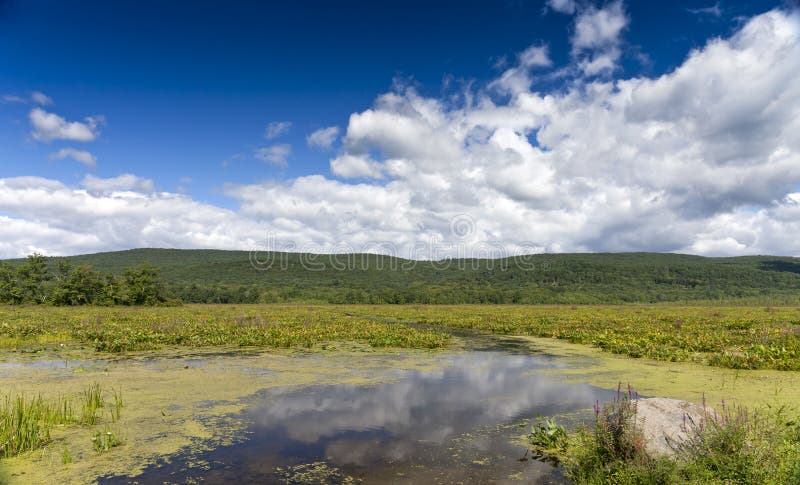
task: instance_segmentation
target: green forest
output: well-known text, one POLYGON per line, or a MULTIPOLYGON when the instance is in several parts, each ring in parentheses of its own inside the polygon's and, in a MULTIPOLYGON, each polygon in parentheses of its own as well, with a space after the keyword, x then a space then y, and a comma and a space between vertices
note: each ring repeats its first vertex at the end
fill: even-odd
POLYGON ((152 306, 180 302, 167 296, 167 291, 157 269, 144 264, 123 270, 120 274, 106 274, 95 271, 91 266, 86 264, 76 265, 69 259, 60 259, 54 260, 38 254, 33 254, 19 264, 0 263, 0 303, 11 304, 50 304, 58 306, 97 305, 147 305, 152 306))
POLYGON ((725 258, 710 258, 677 254, 643 253, 583 254, 548 254, 502 259, 458 259, 439 261, 413 261, 370 254, 348 255, 319 255, 299 253, 251 253, 240 251, 151 249, 140 249, 61 258, 36 255, 23 259, 0 262, 0 303, 44 303, 56 305, 149 305, 179 303, 285 303, 446 304, 613 304, 704 301, 767 304, 800 304, 800 258, 756 256, 725 258))

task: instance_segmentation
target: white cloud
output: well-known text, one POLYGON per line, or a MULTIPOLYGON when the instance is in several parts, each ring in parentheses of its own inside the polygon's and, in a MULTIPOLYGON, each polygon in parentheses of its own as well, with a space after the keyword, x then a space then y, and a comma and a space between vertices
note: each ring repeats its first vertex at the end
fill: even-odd
POLYGON ((139 247, 171 247, 241 249, 255 246, 264 233, 263 226, 239 216, 235 212, 195 201, 184 195, 157 192, 152 192, 152 184, 141 191, 134 186, 144 180, 131 176, 124 176, 113 179, 100 179, 89 177, 83 181, 88 190, 71 188, 59 182, 33 177, 0 179, 0 213, 11 214, 0 217, 3 230, 0 234, 0 257, 18 257, 37 251, 52 255, 72 254, 139 247))
POLYGON ((29 97, 24 97, 16 95, 8 94, 0 96, 0 102, 7 104, 37 104, 43 106, 54 104, 52 98, 41 92, 37 91, 31 92, 29 97))
POLYGON ((549 49, 548 45, 533 44, 517 55, 517 63, 512 67, 505 70, 500 77, 493 81, 490 85, 491 88, 498 89, 503 92, 516 93, 528 90, 532 83, 531 72, 532 69, 552 66, 552 61, 549 56, 549 49))
POLYGON ((325 149, 330 149, 335 141, 337 140, 340 130, 338 126, 331 126, 329 127, 321 128, 308 135, 306 139, 307 143, 310 147, 325 149))
POLYGON ((572 14, 576 11, 577 5, 576 0, 547 0, 547 6, 551 9, 558 12, 566 14, 572 14))
POLYGON ((123 174, 116 177, 108 178, 100 178, 90 175, 86 175, 80 184, 91 192, 102 193, 125 192, 125 191, 134 192, 151 193, 155 190, 153 181, 130 174, 123 174))
POLYGON ((33 103, 43 106, 47 106, 53 104, 53 99, 43 93, 38 91, 33 91, 30 96, 33 103))
POLYGON ((72 148, 64 148, 49 155, 50 160, 56 160, 68 158, 71 158, 81 163, 87 167, 92 168, 96 168, 96 157, 91 153, 87 151, 83 151, 72 148))
POLYGON ((601 48, 611 44, 617 44, 621 31, 629 24, 621 1, 617 0, 599 9, 591 6, 579 13, 575 23, 575 30, 571 40, 572 48, 576 51, 601 48))
POLYGON ((86 117, 83 122, 68 122, 63 118, 53 113, 49 113, 40 108, 35 108, 29 113, 29 117, 33 130, 30 135, 36 140, 46 142, 54 140, 66 140, 84 142, 93 141, 99 134, 98 127, 103 121, 102 117, 86 117))
POLYGON ((381 165, 375 161, 366 156, 357 156, 345 154, 330 161, 332 173, 344 178, 357 178, 361 177, 370 178, 383 178, 381 171, 381 165))
POLYGON ((288 133, 292 127, 292 123, 287 121, 283 121, 279 122, 270 122, 265 130, 264 137, 266 139, 274 139, 282 136, 288 133))
POLYGON ((263 147, 255 149, 255 157, 270 164, 280 167, 287 167, 287 159, 291 153, 291 146, 288 144, 278 144, 267 147, 263 147))
POLYGON ((580 58, 579 66, 585 74, 590 76, 613 71, 621 54, 620 45, 621 41, 620 37, 623 30, 627 27, 629 21, 621 0, 616 0, 599 9, 591 5, 579 11, 575 20, 574 31, 571 39, 572 51, 573 56, 580 58))
POLYGON ((549 56, 549 48, 545 45, 532 45, 519 54, 519 65, 525 67, 549 67, 553 64, 549 56))
MULTIPOLYGON (((711 254, 800 254, 800 150, 800 17, 778 9, 749 20, 732 37, 712 40, 692 53, 674 70, 656 78, 568 80, 558 91, 542 92, 520 85, 499 100, 490 89, 473 89, 458 103, 426 97, 407 87, 379 96, 371 108, 350 115, 340 151, 330 162, 335 179, 313 174, 288 181, 225 185, 224 193, 240 203, 235 212, 195 201, 188 196, 154 191, 153 184, 128 174, 124 180, 85 178, 82 188, 72 188, 52 180, 31 177, 0 180, 0 212, 5 226, 15 230, 0 232, 0 251, 18 256, 34 246, 55 254, 141 246, 251 248, 270 233, 279 247, 300 250, 366 249, 371 242, 390 241, 404 256, 441 257, 499 242, 508 250, 587 251, 657 250, 711 254), (467 233, 453 234, 451 220, 466 221, 467 233), (419 247, 438 240, 436 252, 419 247)), ((572 68, 617 44, 611 34, 575 56, 572 68)), ((288 144, 284 150, 263 149, 264 161, 284 160, 290 152, 288 144)))

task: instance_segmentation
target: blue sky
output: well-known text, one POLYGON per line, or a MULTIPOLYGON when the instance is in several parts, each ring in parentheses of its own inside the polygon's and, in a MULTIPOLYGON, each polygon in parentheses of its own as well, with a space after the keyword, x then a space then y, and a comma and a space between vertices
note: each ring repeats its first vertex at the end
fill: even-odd
MULTIPOLYGON (((554 63, 563 63, 569 57, 569 17, 549 11, 542 2, 502 1, 399 2, 381 6, 382 2, 244 2, 241 6, 214 2, 9 2, 4 6, 0 43, 1 71, 0 92, 20 95, 39 90, 54 99, 53 111, 70 120, 101 113, 106 119, 100 138, 90 147, 98 160, 94 175, 111 177, 127 171, 154 180, 159 188, 174 191, 179 184, 203 200, 231 203, 215 194, 220 180, 242 182, 263 178, 289 178, 311 173, 328 173, 328 153, 308 149, 304 138, 319 127, 344 126, 351 112, 368 108, 376 96, 391 88, 394 77, 413 78, 422 94, 442 95, 445 79, 485 82, 498 74, 494 64, 538 40, 548 43, 554 63), (252 157, 254 147, 271 145, 262 136, 269 122, 291 121, 290 132, 274 141, 293 146, 286 168, 268 165, 252 157), (192 185, 179 182, 181 177, 191 177, 192 185), (238 157, 223 168, 223 160, 238 157)), ((633 21, 626 36, 630 44, 620 72, 658 74, 679 64, 691 48, 701 46, 708 37, 728 34, 736 27, 739 16, 764 12, 780 2, 748 2, 726 5, 720 16, 689 11, 714 6, 714 2, 632 2, 628 8, 633 21)), ((75 145, 68 142, 43 145, 28 141, 27 106, 5 105, 1 107, 3 176, 42 175, 73 183, 84 177, 84 167, 66 160, 50 161, 47 155, 56 148, 75 145)))
MULTIPOLYGON (((414 158, 398 147, 406 142, 388 133, 365 132, 350 117, 385 111, 406 115, 398 102, 387 108, 380 97, 393 92, 413 105, 412 98, 437 102, 442 116, 450 119, 480 112, 480 103, 465 107, 466 97, 487 99, 494 107, 517 107, 525 92, 566 97, 572 92, 590 96, 592 86, 635 79, 653 80, 681 69, 693 49, 702 51, 716 39, 731 39, 757 16, 775 11, 792 22, 794 7, 782 1, 586 2, 469 1, 425 2, 242 2, 55 2, 0 1, 0 137, 0 178, 38 177, 57 182, 74 191, 88 188, 86 177, 104 181, 126 173, 150 182, 147 193, 181 194, 193 203, 226 210, 267 231, 289 231, 293 223, 311 228, 300 237, 323 245, 342 240, 355 244, 365 233, 384 238, 396 228, 407 243, 415 238, 399 227, 416 227, 420 233, 437 233, 455 213, 486 222, 476 240, 509 240, 510 227, 498 227, 481 207, 503 207, 502 197, 456 207, 460 194, 435 202, 421 180, 413 180, 388 166, 414 158), (383 224, 362 226, 350 233, 323 228, 329 224, 253 207, 259 202, 244 195, 251 187, 290 186, 319 175, 337 196, 362 184, 381 189, 403 181, 410 192, 399 199, 410 205, 409 213, 428 212, 431 218, 408 216, 396 224, 388 213, 383 224), (35 110, 89 127, 91 141, 70 135, 43 134, 33 120, 35 110), (516 67, 525 70, 524 87, 504 88, 497 80, 516 67), (329 146, 311 145, 306 137, 325 127, 335 134, 329 146), (540 48, 543 62, 524 65, 522 52, 540 48), (91 153, 92 161, 77 162, 68 150, 91 153), (47 96, 33 101, 33 92, 47 96)), ((692 248, 692 241, 659 245, 657 233, 609 244, 597 242, 613 224, 582 240, 556 232, 530 242, 543 250, 659 250, 716 253, 771 249, 732 236, 734 244, 692 248)), ((677 223, 695 220, 682 204, 698 206, 704 217, 763 208, 789 194, 785 189, 738 198, 698 186, 698 200, 674 201, 677 223)), ((58 247, 47 241, 6 238, 6 255, 33 249, 54 253, 165 243, 189 247, 214 244, 213 239, 106 238, 96 234, 93 241, 58 247)), ((67 230, 42 213, 31 213, 0 204, 0 214, 18 223, 38 224, 45 230, 67 230)), ((554 210, 529 194, 519 197, 512 189, 492 188, 526 211, 554 210)), ((539 121, 512 128, 538 149, 557 151, 556 145, 544 146, 536 135, 547 126, 539 121)), ((564 169, 547 161, 560 177, 601 179, 600 166, 564 169)), ((459 174, 436 172, 430 176, 453 181, 489 166, 477 160, 459 174)), ((420 166, 457 165, 457 161, 426 154, 420 166)), ((658 192, 666 189, 635 181, 620 187, 658 192)), ((333 201, 323 209, 326 218, 346 218, 333 201)), ((248 247, 253 237, 219 243, 223 247, 248 247)), ((353 203, 362 214, 381 210, 359 200, 353 203)), ((575 205, 554 192, 547 196, 565 208, 575 205)), ((526 222, 548 226, 554 223, 531 213, 526 222)), ((500 126, 481 126, 486 136, 503 134, 500 126)), ((280 204, 301 194, 283 192, 280 204)), ((569 215, 570 222, 588 217, 584 212, 569 215)), ((220 231, 212 222, 204 231, 220 231)))

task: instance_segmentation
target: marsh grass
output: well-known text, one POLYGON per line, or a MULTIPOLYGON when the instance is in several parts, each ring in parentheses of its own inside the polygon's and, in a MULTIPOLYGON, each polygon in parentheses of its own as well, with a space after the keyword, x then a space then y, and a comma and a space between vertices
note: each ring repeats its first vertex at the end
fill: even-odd
POLYGON ((98 411, 105 406, 100 385, 95 383, 83 392, 81 403, 81 412, 80 423, 87 425, 95 425, 98 419, 98 411))
POLYGON ((119 421, 121 415, 121 411, 123 407, 123 402, 121 390, 119 390, 112 388, 111 392, 113 399, 113 405, 110 410, 110 415, 112 423, 115 423, 119 421))
POLYGON ((91 438, 93 449, 99 453, 107 451, 122 444, 122 441, 107 425, 103 431, 97 430, 91 438))
POLYGON ((62 449, 61 456, 61 460, 63 465, 65 465, 69 464, 73 462, 73 458, 72 453, 69 447, 65 445, 62 449))
POLYGON ((594 405, 595 419, 593 426, 585 425, 562 437, 558 431, 557 447, 546 438, 544 431, 561 428, 554 422, 535 428, 529 438, 534 451, 548 449, 563 466, 570 481, 579 484, 707 484, 770 484, 779 485, 800 483, 800 424, 796 421, 797 411, 784 406, 768 407, 753 413, 743 407, 722 405, 719 412, 710 412, 702 422, 695 423, 690 420, 684 425, 688 435, 688 440, 674 446, 675 456, 651 456, 646 452, 641 432, 636 427, 636 397, 630 393, 619 393, 613 402, 594 405))
POLYGON ((588 345, 610 353, 662 361, 691 362, 732 369, 767 369, 800 371, 800 320, 797 307, 732 307, 656 305, 578 306, 538 305, 534 306, 508 305, 385 305, 381 306, 355 306, 347 308, 348 312, 380 318, 394 318, 409 322, 425 323, 432 328, 467 329, 502 335, 524 335, 557 339, 576 344, 588 345))
POLYGON ((793 484, 800 483, 800 426, 797 421, 797 412, 785 406, 774 406, 752 412, 742 405, 728 406, 723 402, 718 413, 700 423, 689 423, 687 429, 691 438, 676 447, 680 463, 679 472, 681 476, 698 482, 713 481, 724 483, 734 483, 793 484))
POLYGON ((189 348, 227 346, 270 348, 308 348, 327 342, 353 341, 366 343, 373 347, 387 347, 433 349, 446 347, 450 334, 444 330, 420 329, 407 325, 382 322, 369 318, 346 315, 340 306, 247 306, 197 305, 177 308, 136 308, 118 307, 110 308, 12 307, 0 306, 0 348, 22 349, 46 346, 40 342, 90 344, 96 351, 117 352, 158 349, 164 347, 185 347, 189 348))
POLYGON ((121 352, 176 347, 190 348, 224 346, 267 348, 310 348, 330 342, 361 342, 374 347, 437 349, 447 346, 452 330, 466 329, 502 335, 510 334, 552 338, 595 347, 605 352, 664 361, 683 361, 737 369, 800 370, 800 327, 797 307, 725 307, 638 305, 618 306, 422 305, 187 305, 174 308, 0 307, 0 348, 11 348, 23 351, 53 347, 65 342, 92 346, 98 352, 121 352))
POLYGON ((64 396, 51 401, 46 400, 40 395, 28 397, 23 394, 5 396, 0 409, 0 458, 14 456, 23 452, 33 450, 45 445, 50 441, 50 431, 54 425, 71 422, 74 415, 69 402, 64 396))
MULTIPOLYGON (((22 393, 6 395, 0 402, 0 458, 7 458, 43 447, 51 442, 51 432, 54 426, 63 425, 77 425, 92 426, 98 424, 100 419, 99 410, 107 407, 103 395, 110 393, 114 401, 111 407, 110 421, 115 424, 120 418, 123 405, 121 392, 113 388, 108 392, 104 392, 99 383, 94 383, 79 396, 80 413, 75 412, 74 402, 63 395, 52 399, 45 399, 42 395, 28 396, 22 393)), ((62 462, 73 460, 69 451, 66 447, 62 454, 62 462)))

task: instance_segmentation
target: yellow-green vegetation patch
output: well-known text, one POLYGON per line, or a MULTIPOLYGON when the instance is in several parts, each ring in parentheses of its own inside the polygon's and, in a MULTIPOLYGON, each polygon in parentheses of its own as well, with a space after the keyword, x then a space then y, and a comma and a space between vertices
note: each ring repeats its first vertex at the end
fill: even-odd
POLYGON ((47 402, 55 402, 61 396, 80 404, 87 392, 100 391, 102 404, 95 409, 97 418, 94 422, 72 422, 52 427, 50 435, 43 447, 0 461, 0 478, 6 483, 91 483, 101 475, 136 475, 158 460, 168 460, 177 454, 195 456, 203 451, 238 442, 246 438, 246 427, 240 412, 257 398, 259 391, 270 388, 341 384, 370 385, 395 379, 397 369, 437 369, 438 354, 425 351, 383 352, 341 351, 333 353, 319 353, 287 351, 253 354, 221 354, 216 350, 204 352, 139 353, 98 366, 89 361, 70 363, 66 367, 22 365, 6 369, 0 376, 0 390, 13 395, 40 396, 47 402), (117 413, 114 393, 118 393, 123 404, 117 413))
POLYGON ((736 369, 800 370, 800 307, 725 307, 638 305, 616 306, 563 306, 471 305, 442 306, 402 305, 188 305, 176 308, 108 308, 0 307, 0 348, 34 351, 63 344, 87 345, 99 351, 115 352, 176 347, 196 348, 220 346, 271 348, 311 347, 331 342, 355 342, 374 348, 444 348, 453 329, 467 329, 498 334, 514 334, 553 338, 596 347, 610 353, 669 362, 691 362, 736 369))
POLYGON ((304 464, 284 467, 276 467, 276 474, 284 483, 302 485, 320 485, 333 483, 348 484, 362 483, 362 480, 343 473, 337 468, 330 465, 325 462, 313 462, 304 464))
POLYGON ((79 343, 89 345, 98 351, 115 352, 158 349, 167 346, 195 348, 231 345, 242 347, 275 348, 309 347, 329 341, 353 341, 365 343, 377 348, 441 348, 447 345, 448 336, 445 331, 423 330, 400 324, 391 324, 349 315, 337 306, 290 306, 268 305, 237 306, 217 305, 191 305, 193 306, 159 308, 131 307, 80 307, 0 306, 0 348, 15 350, 36 350, 37 346, 57 345, 64 343, 79 343))
POLYGON ((586 346, 550 339, 527 337, 520 337, 529 339, 532 347, 548 354, 560 357, 557 368, 536 372, 556 373, 576 382, 586 382, 602 388, 615 389, 621 382, 624 387, 628 384, 641 395, 665 397, 701 402, 704 398, 709 405, 716 406, 724 400, 732 403, 736 402, 748 406, 757 406, 800 402, 800 373, 769 370, 741 370, 713 367, 685 362, 662 362, 649 359, 632 359, 622 356, 609 354, 586 346))
POLYGON ((693 362, 720 367, 746 369, 800 370, 800 307, 725 307, 636 305, 614 306, 519 306, 515 305, 397 306, 354 306, 350 311, 378 319, 395 318, 404 322, 424 323, 432 327, 468 329, 507 335, 514 334, 553 338, 596 347, 606 352, 637 358, 647 358, 662 361, 693 362))

